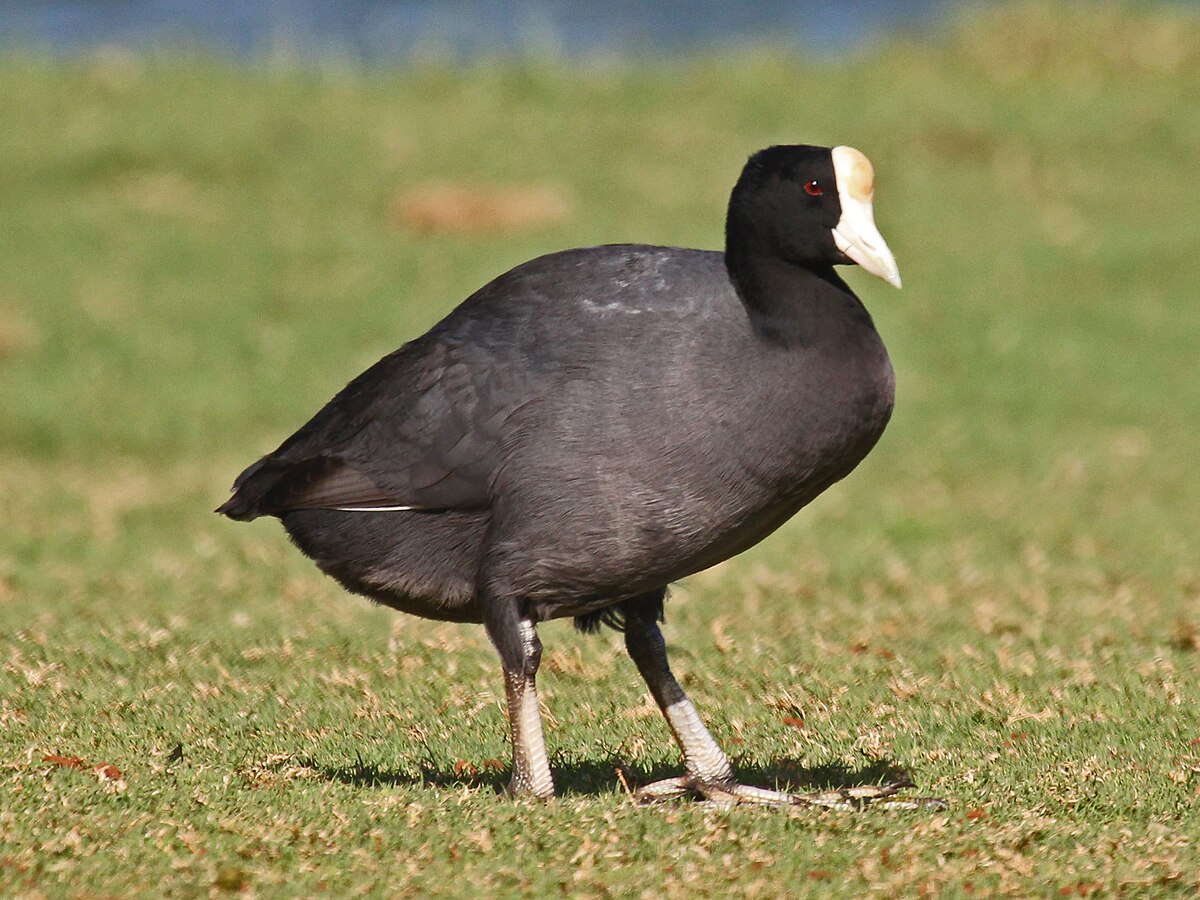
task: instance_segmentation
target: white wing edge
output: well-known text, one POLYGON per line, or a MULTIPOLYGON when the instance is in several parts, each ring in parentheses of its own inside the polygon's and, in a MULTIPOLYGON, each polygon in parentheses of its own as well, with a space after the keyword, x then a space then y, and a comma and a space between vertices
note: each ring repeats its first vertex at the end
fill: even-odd
POLYGON ((420 509, 420 507, 410 506, 374 506, 370 507, 361 506, 334 507, 334 509, 338 511, 365 512, 381 512, 404 511, 411 511, 420 509))

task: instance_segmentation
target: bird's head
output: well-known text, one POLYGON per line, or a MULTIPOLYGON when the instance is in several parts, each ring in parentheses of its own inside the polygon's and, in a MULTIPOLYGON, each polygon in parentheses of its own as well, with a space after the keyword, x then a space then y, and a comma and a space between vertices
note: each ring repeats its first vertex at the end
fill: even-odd
POLYGON ((780 145, 761 150, 749 159, 731 195, 726 233, 730 248, 753 248, 801 265, 816 266, 854 263, 896 287, 902 286, 895 258, 877 229, 873 214, 874 170, 866 155, 848 145, 829 148, 804 145, 780 145))

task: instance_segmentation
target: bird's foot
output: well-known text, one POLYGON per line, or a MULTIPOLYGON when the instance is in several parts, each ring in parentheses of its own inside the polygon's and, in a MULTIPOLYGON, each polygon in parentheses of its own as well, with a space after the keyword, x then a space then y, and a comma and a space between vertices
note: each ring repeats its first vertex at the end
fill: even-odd
POLYGON ((661 780, 642 787, 633 794, 637 802, 645 804, 688 796, 699 798, 718 807, 727 808, 739 804, 750 804, 775 807, 798 806, 837 809, 857 809, 869 806, 893 809, 946 809, 946 801, 935 798, 897 796, 898 791, 915 786, 905 774, 879 785, 866 785, 803 793, 782 792, 745 785, 730 781, 705 781, 694 775, 687 775, 661 780))

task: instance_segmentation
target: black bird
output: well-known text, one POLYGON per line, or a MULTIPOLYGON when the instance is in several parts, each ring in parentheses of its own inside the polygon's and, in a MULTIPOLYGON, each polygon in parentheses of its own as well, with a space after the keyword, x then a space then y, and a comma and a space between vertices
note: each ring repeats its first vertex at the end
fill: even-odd
POLYGON ((878 441, 893 409, 893 371, 868 312, 833 267, 853 262, 900 288, 898 268, 872 217, 874 170, 864 154, 849 147, 773 146, 751 156, 731 193, 723 252, 640 245, 611 245, 553 253, 524 263, 482 287, 429 332, 382 359, 352 382, 281 446, 243 471, 220 512, 236 520, 276 515, 299 548, 345 587, 404 612, 433 619, 483 624, 502 661, 513 745, 512 794, 553 796, 535 685, 541 650, 536 623, 569 616, 586 632, 605 624, 624 630, 626 646, 682 749, 687 774, 642 788, 645 800, 691 794, 725 802, 793 803, 872 799, 906 784, 827 795, 787 795, 737 784, 727 760, 670 671, 659 623, 668 584, 741 552, 761 540, 857 465, 878 441))

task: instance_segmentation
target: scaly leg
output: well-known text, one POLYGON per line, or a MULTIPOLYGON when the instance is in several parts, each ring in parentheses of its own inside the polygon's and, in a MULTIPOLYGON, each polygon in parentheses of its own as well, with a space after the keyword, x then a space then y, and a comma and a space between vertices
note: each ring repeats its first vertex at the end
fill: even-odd
POLYGON ((485 622, 489 635, 499 651, 503 665, 512 745, 513 763, 509 791, 513 795, 546 799, 554 796, 554 786, 545 746, 535 680, 543 648, 531 619, 518 616, 515 610, 506 609, 486 618, 485 622))
POLYGON ((940 800, 891 798, 903 788, 912 786, 904 777, 889 783, 802 794, 787 793, 737 784, 729 760, 704 725, 695 708, 670 671, 663 637, 653 614, 631 603, 625 607, 625 640, 627 649, 663 713, 683 753, 686 774, 648 784, 636 792, 635 799, 641 802, 654 802, 688 795, 699 796, 718 805, 730 806, 740 802, 772 806, 797 805, 833 808, 853 808, 869 803, 905 808, 945 806, 940 800))

